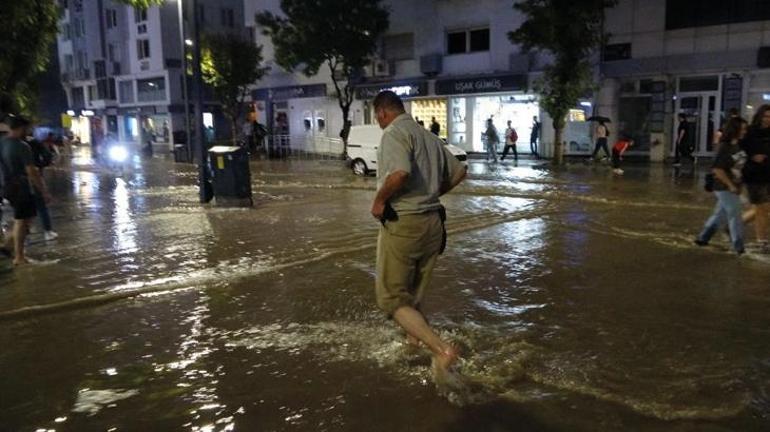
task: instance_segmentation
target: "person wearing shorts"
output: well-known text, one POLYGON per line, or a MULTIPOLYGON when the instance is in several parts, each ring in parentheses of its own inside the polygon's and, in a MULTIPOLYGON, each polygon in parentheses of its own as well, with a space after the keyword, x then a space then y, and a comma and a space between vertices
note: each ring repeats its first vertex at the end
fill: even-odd
POLYGON ((421 342, 433 352, 434 371, 437 375, 445 373, 458 358, 458 349, 441 339, 427 323, 420 309, 434 266, 446 240, 444 227, 445 211, 438 198, 452 189, 465 178, 467 168, 452 155, 440 139, 417 124, 405 111, 402 100, 392 91, 383 91, 376 96, 373 103, 377 120, 384 132, 378 150, 378 190, 370 212, 381 224, 377 245, 376 280, 375 290, 378 306, 404 329, 410 342, 421 342))
POLYGON ((28 262, 25 253, 25 241, 31 222, 37 214, 33 190, 40 191, 44 200, 51 201, 39 171, 35 165, 31 149, 23 140, 30 126, 30 122, 22 117, 10 116, 7 121, 10 130, 0 143, 0 162, 4 179, 4 196, 11 204, 14 214, 14 225, 12 234, 6 237, 6 250, 14 249, 14 265, 20 265, 28 262))
POLYGON ((743 147, 747 155, 747 161, 743 169, 743 177, 746 185, 750 203, 754 205, 755 211, 755 231, 760 253, 770 254, 770 245, 768 245, 768 221, 770 217, 770 105, 762 105, 758 110, 753 119, 752 124, 743 142, 743 147))

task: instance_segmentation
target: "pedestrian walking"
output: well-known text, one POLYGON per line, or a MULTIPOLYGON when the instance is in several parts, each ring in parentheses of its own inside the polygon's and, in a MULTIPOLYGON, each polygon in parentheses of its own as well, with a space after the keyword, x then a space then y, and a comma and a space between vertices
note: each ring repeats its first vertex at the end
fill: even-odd
POLYGON ((493 162, 497 162, 497 148, 499 144, 500 140, 496 127, 494 125, 493 121, 490 117, 486 123, 486 129, 483 134, 484 142, 486 147, 487 155, 487 161, 492 160, 493 162))
MULTIPOLYGON (((33 191, 37 213, 44 231, 44 240, 51 241, 56 239, 59 235, 53 229, 49 210, 46 202, 43 198, 42 192, 36 189, 33 191)), ((28 143, 32 152, 34 163, 40 174, 41 178, 44 178, 44 169, 52 164, 54 159, 54 155, 50 147, 44 142, 40 142, 32 138, 28 143)))
POLYGON ((533 116, 533 122, 530 137, 530 148, 532 156, 538 159, 540 158, 538 151, 538 141, 540 137, 541 128, 541 124, 538 120, 538 116, 533 116))
POLYGON ((518 157, 516 145, 518 138, 517 131, 512 127, 512 123, 509 119, 507 122, 507 127, 505 133, 505 146, 502 155, 500 159, 502 162, 507 155, 510 149, 513 149, 514 160, 518 160, 518 157))
POLYGON ((740 198, 742 183, 742 171, 747 159, 746 153, 739 144, 747 133, 748 125, 744 119, 737 117, 732 117, 724 127, 719 151, 712 167, 714 178, 713 192, 717 200, 715 208, 712 214, 706 222, 701 232, 695 240, 696 245, 706 246, 712 237, 718 230, 722 222, 726 220, 733 248, 737 254, 744 254, 744 242, 741 199, 740 198))
POLYGON ((690 124, 687 119, 687 115, 683 113, 678 114, 679 123, 675 145, 675 159, 674 166, 676 167, 681 166, 681 159, 684 158, 689 159, 693 162, 696 160, 692 154, 694 150, 690 124))
POLYGON ((750 202, 755 207, 755 219, 754 224, 757 242, 761 253, 770 254, 770 245, 768 245, 768 220, 770 216, 770 159, 770 105, 762 105, 755 115, 743 142, 743 147, 747 156, 747 160, 743 170, 743 176, 750 202))
POLYGON ((439 123, 437 122, 435 117, 432 117, 431 122, 430 130, 434 135, 439 136, 441 127, 439 123))
POLYGON ((402 100, 393 91, 382 91, 373 100, 377 122, 384 131, 378 150, 378 189, 370 213, 381 222, 377 247, 376 280, 376 296, 378 306, 404 329, 412 343, 421 342, 433 352, 433 368, 437 383, 449 377, 448 372, 459 356, 458 349, 440 338, 427 322, 421 311, 421 306, 438 256, 446 245, 445 211, 438 198, 451 190, 465 178, 467 167, 456 159, 436 136, 418 125, 405 111, 402 100))
POLYGON ((14 211, 14 225, 12 234, 6 237, 5 251, 14 250, 14 265, 21 265, 28 262, 25 252, 25 242, 31 221, 36 215, 35 199, 33 193, 33 189, 39 191, 45 201, 49 201, 50 197, 38 169, 34 163, 32 152, 28 144, 23 141, 27 134, 30 124, 24 117, 12 116, 7 120, 10 131, 0 143, 0 170, 2 170, 3 186, 3 194, 10 203, 14 211))
POLYGON ((634 140, 628 136, 624 136, 614 144, 612 150, 612 159, 613 173, 617 175, 622 175, 625 173, 621 168, 621 162, 623 159, 623 154, 627 151, 629 147, 633 146, 634 140))
POLYGON ((604 159, 610 158, 610 152, 608 148, 608 142, 609 130, 606 125, 605 122, 600 120, 594 130, 595 143, 595 147, 592 154, 591 159, 595 159, 600 149, 604 151, 605 155, 604 159))

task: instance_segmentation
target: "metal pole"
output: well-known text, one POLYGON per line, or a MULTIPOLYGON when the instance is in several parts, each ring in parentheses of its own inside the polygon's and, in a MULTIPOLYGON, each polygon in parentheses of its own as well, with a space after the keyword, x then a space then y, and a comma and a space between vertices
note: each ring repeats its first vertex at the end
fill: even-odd
POLYGON ((185 146, 187 161, 192 162, 191 139, 190 114, 189 103, 188 79, 187 70, 188 66, 186 52, 186 42, 183 13, 183 4, 185 0, 178 0, 178 20, 180 32, 180 45, 182 56, 182 79, 185 121, 185 146))
POLYGON ((196 147, 198 151, 199 175, 199 195, 201 204, 210 201, 209 192, 207 164, 207 149, 205 143, 205 129, 203 123, 203 84, 201 66, 200 21, 200 16, 198 4, 198 0, 192 0, 193 12, 192 10, 193 34, 193 56, 194 110, 196 131, 195 138, 196 147))

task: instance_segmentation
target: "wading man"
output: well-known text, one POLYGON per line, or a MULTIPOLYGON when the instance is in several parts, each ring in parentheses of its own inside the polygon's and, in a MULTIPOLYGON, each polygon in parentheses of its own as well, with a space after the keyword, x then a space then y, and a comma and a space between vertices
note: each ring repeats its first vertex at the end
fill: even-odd
POLYGON ((438 256, 442 251, 446 240, 444 227, 445 211, 438 198, 452 189, 465 178, 467 167, 455 159, 440 139, 419 125, 405 112, 403 103, 393 91, 382 91, 373 101, 377 121, 384 132, 377 154, 378 170, 378 190, 371 209, 371 214, 382 223, 378 239, 376 271, 376 294, 378 306, 405 330, 411 342, 421 341, 433 352, 434 373, 443 374, 459 358, 457 349, 440 338, 428 324, 419 309, 438 256))

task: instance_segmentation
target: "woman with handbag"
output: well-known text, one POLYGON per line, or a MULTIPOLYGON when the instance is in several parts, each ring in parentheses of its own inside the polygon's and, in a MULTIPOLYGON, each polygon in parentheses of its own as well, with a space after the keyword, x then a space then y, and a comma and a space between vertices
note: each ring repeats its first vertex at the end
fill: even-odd
POLYGON ((743 119, 737 117, 729 120, 725 128, 720 149, 715 159, 712 171, 714 177, 713 192, 717 199, 716 205, 713 213, 706 222, 702 231, 695 240, 696 245, 703 246, 708 244, 711 238, 718 230, 723 220, 726 219, 728 225, 732 246, 736 253, 743 254, 745 250, 743 233, 742 206, 740 198, 742 183, 742 170, 747 159, 746 154, 739 144, 746 134, 748 129, 748 123, 743 119))

